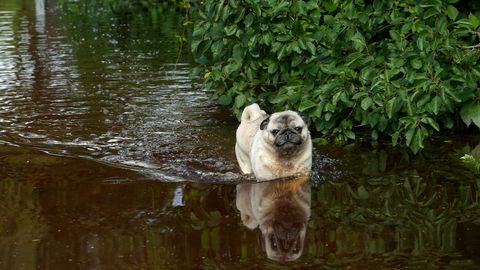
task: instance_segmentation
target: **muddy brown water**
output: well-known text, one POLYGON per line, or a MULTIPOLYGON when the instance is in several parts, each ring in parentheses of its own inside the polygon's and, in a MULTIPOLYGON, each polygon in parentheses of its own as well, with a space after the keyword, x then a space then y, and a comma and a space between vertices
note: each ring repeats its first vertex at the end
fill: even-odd
POLYGON ((210 93, 189 76, 193 63, 187 49, 179 54, 176 36, 183 23, 177 14, 167 12, 155 23, 147 16, 133 16, 127 19, 116 18, 104 10, 93 7, 81 12, 75 4, 56 9, 63 1, 4 0, 0 5, 0 269, 361 269, 478 269, 480 265, 480 178, 462 165, 459 158, 465 153, 480 152, 479 136, 434 138, 420 155, 414 156, 404 149, 366 143, 342 146, 316 146, 313 174, 309 181, 277 182, 254 184, 244 182, 234 157, 234 132, 238 122, 229 112, 209 101, 210 93), (276 216, 265 232, 242 219, 249 211, 236 208, 239 203, 250 205, 255 213, 260 213, 259 201, 245 196, 245 192, 270 196, 272 190, 283 195, 274 199, 274 206, 286 210, 276 216), (286 245, 290 250, 274 257, 286 245), (301 257, 287 257, 300 250, 301 257))

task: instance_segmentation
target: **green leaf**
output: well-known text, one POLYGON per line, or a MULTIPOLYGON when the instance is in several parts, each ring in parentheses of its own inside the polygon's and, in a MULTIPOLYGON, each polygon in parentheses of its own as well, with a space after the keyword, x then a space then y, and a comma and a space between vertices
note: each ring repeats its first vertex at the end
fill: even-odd
POLYGON ((306 43, 308 51, 313 55, 315 55, 316 50, 315 46, 311 41, 307 41, 306 43))
POLYGON ((447 21, 445 17, 440 17, 436 22, 435 30, 439 33, 443 35, 449 34, 447 32, 446 34, 447 28, 447 21))
POLYGON ((452 20, 455 20, 457 17, 459 13, 457 9, 452 5, 448 5, 447 8, 447 13, 448 17, 452 20))
POLYGON ((209 60, 206 56, 202 55, 203 56, 200 56, 196 58, 195 59, 196 62, 200 64, 204 64, 202 65, 208 64, 209 60))
POLYGON ((396 133, 395 131, 392 135, 392 142, 393 146, 396 146, 397 145, 400 134, 400 133, 398 130, 396 133))
POLYGON ((425 42, 423 37, 419 37, 417 40, 417 46, 419 49, 419 50, 423 51, 424 47, 424 42, 425 42))
POLYGON ((468 126, 473 122, 477 127, 480 127, 480 103, 478 103, 470 102, 463 106, 460 112, 461 117, 464 123, 468 126))
POLYGON ((353 131, 349 130, 346 130, 342 133, 348 138, 354 140, 355 138, 355 133, 353 131))
POLYGON ((414 154, 417 154, 419 150, 424 148, 423 142, 424 138, 424 134, 423 129, 419 128, 421 129, 416 129, 416 130, 410 145, 409 146, 411 150, 412 150, 414 154))
POLYGON ((235 99, 235 104, 234 104, 236 108, 240 108, 243 107, 246 102, 247 99, 245 95, 241 94, 242 95, 238 95, 235 99))
POLYGON ((393 116, 397 101, 397 99, 398 98, 394 97, 393 98, 388 101, 387 100, 386 109, 387 115, 390 120, 393 116))
POLYGON ((422 122, 424 122, 428 124, 438 132, 439 130, 440 132, 440 128, 437 122, 431 118, 429 117, 425 117, 422 122))
POLYGON ((242 63, 244 59, 245 54, 245 50, 243 49, 241 45, 238 44, 233 47, 233 49, 232 56, 235 61, 239 63, 242 63))
POLYGON ((406 142, 407 145, 410 146, 412 142, 413 137, 415 133, 416 129, 414 125, 412 125, 405 134, 406 142))
POLYGON ((227 64, 228 65, 224 66, 223 71, 228 74, 230 74, 238 70, 241 66, 241 64, 235 61, 232 61, 234 62, 227 64))
POLYGON ((473 31, 474 30, 477 29, 479 25, 479 21, 477 17, 474 14, 470 13, 468 17, 470 22, 472 26, 473 31))
POLYGON ((410 62, 413 68, 418 70, 419 69, 422 67, 422 61, 417 58, 415 58, 410 61, 410 62))
POLYGON ((292 36, 290 35, 284 34, 286 35, 278 35, 275 39, 280 42, 284 42, 288 41, 292 39, 292 36))
POLYGON ((345 58, 347 67, 348 66, 351 66, 352 64, 360 62, 358 61, 366 58, 365 57, 364 53, 359 52, 355 52, 350 54, 345 58))
POLYGON ((402 26, 401 31, 401 32, 405 34, 405 33, 409 32, 412 28, 412 25, 414 25, 410 22, 404 22, 406 23, 402 26))
POLYGON ((317 103, 314 102, 310 100, 303 100, 300 105, 298 109, 301 112, 305 111, 313 107, 317 106, 317 103))
POLYGON ((342 93, 343 92, 337 92, 332 98, 332 104, 336 105, 340 99, 340 97, 342 93))
POLYGON ((196 52, 197 49, 200 44, 203 40, 194 40, 193 42, 192 40, 191 46, 191 48, 190 46, 192 52, 196 52))
POLYGON ((261 16, 261 9, 258 3, 254 1, 252 2, 250 2, 253 10, 257 15, 257 16, 261 16))
POLYGON ((332 12, 336 10, 338 6, 337 1, 324 1, 320 2, 322 3, 327 12, 331 13, 332 12))
POLYGON ((304 60, 305 59, 301 56, 303 55, 295 55, 292 60, 292 67, 295 67, 301 64, 304 60))
POLYGON ((219 104, 224 106, 228 105, 232 102, 232 98, 231 97, 226 95, 223 95, 219 97, 218 102, 219 104))
POLYGON ((363 36, 360 32, 356 32, 354 36, 352 38, 353 46, 356 50, 360 52, 363 51, 366 46, 364 37, 363 36))
POLYGON ((368 95, 366 92, 360 92, 356 93, 355 95, 353 95, 352 99, 355 100, 359 99, 361 97, 368 95))
POLYGON ((369 193, 365 188, 364 186, 359 186, 357 189, 357 193, 359 198, 363 200, 365 200, 369 198, 369 193))
POLYGON ((455 102, 459 102, 457 103, 461 102, 461 101, 458 96, 449 89, 450 88, 446 88, 444 89, 445 93, 447 93, 455 102))
POLYGON ((277 57, 277 58, 280 62, 284 57, 285 54, 287 50, 287 44, 284 44, 279 51, 277 57))
POLYGON ((289 96, 284 94, 278 94, 274 96, 273 95, 270 99, 269 97, 269 102, 273 104, 277 104, 285 102, 287 99, 288 101, 289 96))
POLYGON ((375 11, 381 11, 381 10, 383 6, 383 0, 374 0, 373 3, 373 7, 375 11))
POLYGON ((272 61, 268 66, 268 73, 271 74, 275 73, 278 69, 278 66, 277 61, 272 61))
POLYGON ((238 5, 236 0, 230 0, 228 1, 230 6, 235 9, 238 8, 238 5))
POLYGON ((398 57, 399 58, 394 58, 390 59, 391 64, 393 68, 399 68, 403 66, 405 62, 406 61, 402 58, 398 57))
POLYGON ((410 116, 414 115, 414 109, 412 105, 411 98, 412 97, 407 97, 406 103, 406 107, 408 115, 410 116))
POLYGON ((293 41, 295 42, 290 43, 292 50, 299 54, 303 53, 302 52, 302 51, 299 46, 299 43, 297 41, 293 41))
POLYGON ((379 121, 377 127, 380 132, 384 132, 388 125, 388 119, 383 115, 381 115, 379 119, 379 121))
POLYGON ((335 17, 334 17, 331 15, 325 15, 323 18, 326 25, 331 25, 331 26, 335 24, 336 20, 335 22, 335 17))
POLYGON ((225 28, 225 32, 227 36, 229 36, 234 35, 237 30, 238 30, 237 25, 234 24, 226 27, 225 28))
POLYGON ((212 44, 211 49, 212 52, 214 57, 219 56, 221 54, 223 47, 223 41, 221 39, 216 41, 212 44))
POLYGON ((275 15, 280 12, 283 11, 288 11, 288 8, 286 8, 290 5, 289 1, 285 1, 283 2, 282 2, 275 6, 271 12, 271 14, 275 15))
POLYGON ((266 45, 271 45, 273 43, 274 37, 272 33, 270 32, 268 32, 263 35, 263 40, 266 45))
POLYGON ((438 115, 442 101, 440 97, 439 96, 435 96, 431 101, 429 104, 430 107, 432 112, 436 115, 438 115))
POLYGON ((326 121, 330 121, 331 117, 333 116, 332 113, 328 112, 329 113, 326 113, 324 117, 326 121))
POLYGON ((361 108, 366 111, 369 107, 370 108, 373 103, 373 102, 372 98, 368 97, 364 98, 361 102, 361 108))
POLYGON ((465 154, 465 155, 461 157, 461 159, 465 166, 471 170, 476 173, 480 173, 480 159, 478 159, 471 155, 467 154, 465 154))

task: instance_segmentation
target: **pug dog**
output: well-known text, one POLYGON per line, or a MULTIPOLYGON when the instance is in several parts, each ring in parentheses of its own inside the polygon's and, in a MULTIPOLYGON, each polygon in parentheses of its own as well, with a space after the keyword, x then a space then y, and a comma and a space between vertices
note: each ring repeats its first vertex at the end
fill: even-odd
POLYGON ((311 196, 311 190, 307 177, 288 180, 278 180, 249 184, 237 184, 236 205, 241 217, 243 224, 250 229, 259 228, 261 233, 260 239, 261 245, 268 258, 277 261, 292 261, 297 259, 302 255, 303 251, 308 221, 310 216, 311 196))
POLYGON ((242 113, 241 122, 236 132, 236 142, 235 149, 237 160, 243 173, 248 174, 253 173, 258 180, 269 180, 299 175, 309 175, 312 163, 312 144, 310 134, 305 121, 297 112, 288 110, 267 115, 258 105, 254 103, 246 107, 242 113))

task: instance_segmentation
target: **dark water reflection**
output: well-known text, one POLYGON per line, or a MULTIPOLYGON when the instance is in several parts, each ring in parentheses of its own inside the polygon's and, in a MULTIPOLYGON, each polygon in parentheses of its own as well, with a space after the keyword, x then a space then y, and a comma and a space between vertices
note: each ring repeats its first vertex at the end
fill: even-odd
MULTIPOLYGON (((346 175, 323 183, 304 182, 300 196, 298 186, 275 182, 255 184, 206 184, 191 182, 174 183, 155 181, 139 173, 82 159, 53 156, 36 151, 5 144, 0 144, 0 193, 2 198, 0 225, 0 269, 121 269, 226 268, 241 269, 253 267, 259 269, 277 268, 285 263, 266 260, 267 256, 271 257, 272 241, 282 241, 286 229, 292 229, 292 234, 302 245, 292 242, 294 255, 302 248, 302 257, 285 265, 295 268, 317 268, 390 269, 421 268, 476 269, 480 263, 478 256, 480 245, 480 180, 465 172, 461 174, 460 165, 441 170, 445 178, 432 171, 426 173, 412 168, 399 175, 394 166, 402 167, 401 163, 387 161, 382 169, 383 152, 369 153, 369 161, 359 160, 354 164, 380 169, 375 172, 352 172, 345 168, 354 165, 347 160, 341 159, 345 164, 338 166, 346 175), (246 199, 238 187, 249 185, 252 206, 267 226, 258 228, 241 220, 243 213, 237 209, 238 202, 246 199), (272 189, 278 196, 272 208, 288 211, 268 216, 274 211, 263 207, 272 189), (288 193, 293 194, 289 199, 280 199, 288 193), (304 199, 291 199, 298 196, 304 199)), ((357 155, 358 151, 338 149, 344 156, 357 155)))
POLYGON ((90 6, 87 15, 81 15, 73 4, 58 12, 55 1, 5 0, 0 2, 0 199, 0 269, 277 269, 286 267, 296 269, 437 269, 478 269, 480 265, 480 177, 462 167, 459 157, 468 152, 480 152, 480 137, 439 138, 432 141, 421 155, 413 156, 406 151, 385 145, 319 146, 315 151, 313 177, 307 182, 246 184, 241 181, 233 150, 236 120, 227 112, 209 102, 209 93, 195 84, 188 75, 192 66, 187 52, 183 53, 177 65, 178 45, 175 41, 176 31, 183 21, 174 14, 167 15, 155 26, 146 18, 133 17, 126 21, 108 15, 100 7, 90 6), (238 201, 249 202, 258 224, 245 223, 245 210, 237 209, 238 201), (277 262, 275 252, 281 247, 296 260, 289 262, 277 262), (275 193, 273 204, 262 208, 266 201, 259 201, 275 193), (242 187, 248 190, 250 198, 246 198, 242 187))
POLYGON ((33 3, 18 4, 14 0, 11 4, 25 10, 7 10, 2 13, 0 46, 2 50, 0 57, 1 104, 0 115, 2 126, 0 137, 8 141, 35 147, 53 153, 71 156, 83 156, 117 165, 125 165, 144 172, 177 178, 214 178, 239 177, 233 173, 234 160, 229 150, 230 138, 234 128, 232 118, 229 113, 218 108, 209 101, 209 94, 202 88, 196 88, 189 76, 191 67, 186 50, 177 64, 179 44, 176 40, 177 31, 182 22, 181 18, 172 14, 166 17, 161 28, 153 28, 148 18, 137 18, 128 23, 103 15, 107 11, 99 9, 93 14, 78 15, 75 3, 65 4, 62 12, 54 10, 55 3, 46 2, 44 14, 39 14, 33 3), (220 134, 218 128, 219 124, 225 127, 220 134))
POLYGON ((307 223, 310 217, 311 211, 311 192, 309 178, 301 178, 301 179, 270 181, 252 184, 238 184, 236 190, 236 206, 240 213, 242 223, 247 227, 251 229, 259 228, 261 232, 260 240, 262 248, 266 253, 268 258, 278 261, 293 261, 298 259, 302 255, 304 246, 307 227, 307 223))

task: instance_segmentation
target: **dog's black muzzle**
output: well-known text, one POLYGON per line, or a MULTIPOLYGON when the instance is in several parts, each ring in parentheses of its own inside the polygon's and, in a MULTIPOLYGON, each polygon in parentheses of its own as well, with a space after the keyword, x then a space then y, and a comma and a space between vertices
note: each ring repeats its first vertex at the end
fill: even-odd
POLYGON ((277 147, 281 147, 287 144, 300 145, 303 141, 299 133, 291 129, 282 129, 278 134, 275 139, 274 144, 277 147))

